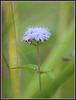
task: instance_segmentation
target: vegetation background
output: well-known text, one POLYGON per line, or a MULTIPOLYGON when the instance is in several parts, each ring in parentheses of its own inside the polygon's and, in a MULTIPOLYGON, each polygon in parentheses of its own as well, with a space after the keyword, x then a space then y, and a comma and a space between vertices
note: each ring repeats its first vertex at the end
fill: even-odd
MULTIPOLYGON (((16 70, 12 69, 11 71, 10 66, 10 62, 13 63, 15 58, 13 59, 10 57, 14 55, 17 59, 15 61, 17 66, 22 66, 28 64, 36 64, 37 66, 37 49, 35 46, 31 45, 29 45, 21 40, 23 35, 26 30, 26 27, 30 25, 30 26, 35 25, 41 24, 43 27, 43 24, 50 29, 51 34, 52 34, 49 40, 41 44, 39 48, 40 54, 39 52, 40 60, 40 65, 43 67, 49 68, 50 70, 54 70, 55 74, 56 74, 56 78, 54 79, 49 78, 46 74, 42 74, 41 78, 42 84, 42 89, 41 93, 39 89, 38 74, 35 72, 30 70, 24 69, 19 69, 17 70, 19 74, 19 82, 20 94, 20 98, 74 98, 74 58, 75 54, 74 41, 74 2, 60 2, 56 1, 58 2, 2 2, 2 98, 13 98, 12 91, 11 80, 14 80, 10 78, 12 77, 16 77, 14 75, 14 71, 16 70), (15 48, 17 52, 15 56, 15 51, 10 48, 15 48), (12 45, 11 41, 14 41, 14 47, 12 47, 12 45), (13 75, 10 76, 10 71, 11 73, 12 71, 13 75), (8 10, 11 9, 11 12, 8 10), (15 33, 14 34, 14 35, 11 34, 15 33)), ((15 83, 13 84, 16 84, 16 80, 15 83)))

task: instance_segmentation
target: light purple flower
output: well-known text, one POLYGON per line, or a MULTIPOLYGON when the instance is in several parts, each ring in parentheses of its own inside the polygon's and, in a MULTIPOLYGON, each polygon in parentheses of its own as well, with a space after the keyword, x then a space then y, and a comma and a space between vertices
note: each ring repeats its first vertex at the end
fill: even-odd
POLYGON ((51 33, 49 31, 48 27, 46 28, 40 26, 36 26, 32 27, 34 26, 30 27, 30 25, 27 29, 26 27, 27 31, 25 32, 23 33, 25 33, 22 39, 22 41, 25 41, 29 43, 30 44, 31 44, 33 39, 34 40, 37 42, 44 42, 44 40, 48 40, 50 37, 51 33))

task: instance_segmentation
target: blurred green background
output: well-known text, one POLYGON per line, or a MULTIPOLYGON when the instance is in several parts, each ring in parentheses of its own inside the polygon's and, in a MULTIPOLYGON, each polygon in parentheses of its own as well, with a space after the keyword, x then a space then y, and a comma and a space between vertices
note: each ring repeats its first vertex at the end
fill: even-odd
MULTIPOLYGON (((47 75, 43 74, 42 77, 42 85, 43 91, 40 93, 39 89, 38 76, 36 72, 25 69, 18 70, 19 72, 19 80, 20 88, 21 98, 74 98, 74 53, 74 2, 12 2, 13 10, 14 25, 15 29, 16 42, 17 54, 18 66, 22 66, 28 64, 36 64, 37 66, 37 51, 35 46, 31 45, 29 45, 21 40, 23 35, 26 30, 26 27, 30 25, 30 26, 35 25, 41 24, 42 27, 43 25, 43 24, 50 29, 51 34, 52 34, 49 40, 41 44, 39 48, 40 54, 39 53, 40 59, 40 65, 43 67, 49 68, 55 71, 56 75, 56 79, 53 80, 48 77, 47 75), (52 86, 52 90, 51 88, 52 86)), ((8 27, 6 27, 5 20, 5 14, 3 10, 3 5, 2 7, 2 98, 10 98, 12 97, 11 82, 9 71, 8 72, 9 60, 8 47, 7 34, 11 28, 11 25, 9 25, 10 20, 9 18, 8 27)))

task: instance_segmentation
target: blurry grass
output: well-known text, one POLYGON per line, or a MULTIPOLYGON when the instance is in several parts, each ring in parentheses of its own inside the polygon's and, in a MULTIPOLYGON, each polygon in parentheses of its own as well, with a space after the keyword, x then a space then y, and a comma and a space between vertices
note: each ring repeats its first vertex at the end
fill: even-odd
MULTIPOLYGON (((60 30, 61 28, 59 25, 60 17, 59 19, 60 12, 62 12, 64 10, 65 13, 67 11, 63 9, 68 8, 66 6, 65 8, 61 6, 64 3, 62 2, 13 2, 13 4, 14 12, 13 12, 15 20, 16 34, 16 38, 18 54, 18 65, 31 64, 29 63, 36 64, 37 64, 36 56, 36 47, 35 47, 31 45, 26 44, 28 43, 23 43, 21 40, 24 31, 26 31, 25 27, 31 25, 43 24, 51 30, 52 35, 49 40, 44 43, 42 43, 39 49, 40 49, 40 65, 42 65, 46 67, 49 67, 50 69, 55 68, 55 70, 60 69, 60 71, 62 71, 61 69, 65 69, 69 62, 67 62, 67 63, 60 60, 61 56, 62 55, 63 55, 62 57, 66 57, 68 56, 70 52, 72 52, 74 48, 73 47, 74 38, 71 26, 73 26, 71 23, 73 19, 74 15, 74 2, 65 2, 66 3, 64 4, 69 6, 69 10, 68 23, 67 23, 64 37, 62 39, 64 38, 64 43, 60 43, 62 42, 60 40, 57 44, 57 38, 61 38, 57 37, 58 29, 60 30), (60 48, 58 49, 57 48, 60 44, 60 48), (60 68, 60 66, 63 66, 63 68, 60 68), (70 35, 70 34, 72 31, 72 34, 70 35), (65 38, 67 39, 65 42, 65 38), (70 23, 71 25, 69 28, 70 23), (62 47, 62 50, 59 50, 61 49, 62 47), (68 32, 67 30, 68 27, 68 32), (71 30, 71 32, 69 31, 71 30), (69 38, 69 42, 68 40, 69 38), (72 35, 72 38, 71 36, 72 35)), ((21 91, 22 97, 26 98, 29 97, 33 97, 37 95, 33 95, 37 92, 39 92, 38 87, 38 78, 37 73, 32 72, 27 70, 20 70, 21 73, 20 78, 21 91)), ((5 28, 3 23, 3 34, 2 38, 3 42, 3 49, 4 53, 8 60, 8 55, 7 40, 6 36, 7 38, 6 32, 10 29, 5 29, 5 28)), ((42 75, 42 87, 44 87, 48 81, 49 79, 50 78, 46 76, 48 75, 42 75)), ((66 93, 65 92, 66 96, 64 94, 64 97, 67 97, 67 91, 66 93)), ((63 30, 60 34, 61 37, 63 33, 63 30)), ((68 97, 70 97, 73 95, 68 94, 68 97)), ((61 94, 60 96, 62 99, 63 95, 63 94, 61 94)), ((3 91, 7 90, 6 87, 5 88, 3 91)), ((62 93, 64 93, 63 91, 62 89, 62 93)), ((10 97, 9 95, 6 97, 10 97)), ((63 20, 62 18, 61 22, 63 20)), ((9 28, 11 27, 10 25, 9 28)), ((5 86, 4 84, 3 86, 5 86)), ((4 19, 3 20, 4 22, 4 19)), ((3 96, 4 98, 4 95, 3 96)))
POLYGON ((74 96, 74 90, 75 86, 73 86, 75 85, 73 79, 74 81, 74 77, 73 74, 69 80, 64 83, 66 84, 63 84, 61 88, 62 88, 63 92, 62 90, 61 93, 60 97, 65 98, 74 98, 75 94, 74 96), (66 87, 66 91, 65 89, 66 87), (73 85, 72 85, 72 84, 73 84, 73 85))
POLYGON ((9 97, 10 99, 12 96, 12 95, 11 82, 10 77, 3 77, 4 79, 2 82, 2 97, 5 98, 9 97), (8 92, 5 92, 6 91, 8 92))
POLYGON ((65 83, 61 85, 53 96, 52 98, 74 98, 74 87, 75 89, 74 84, 74 75, 72 75, 65 83))

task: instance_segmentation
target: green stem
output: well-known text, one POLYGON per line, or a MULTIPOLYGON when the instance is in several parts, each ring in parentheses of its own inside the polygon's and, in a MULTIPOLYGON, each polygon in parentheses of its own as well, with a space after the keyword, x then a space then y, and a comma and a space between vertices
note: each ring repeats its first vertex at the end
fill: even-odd
POLYGON ((39 80, 39 85, 41 91, 41 77, 40 68, 39 57, 39 45, 37 45, 37 52, 38 64, 38 68, 39 80))
POLYGON ((7 32, 8 46, 9 60, 10 70, 11 78, 11 82, 12 90, 13 98, 19 98, 20 97, 19 84, 18 74, 18 70, 16 69, 14 70, 10 68, 17 66, 18 66, 17 63, 17 55, 16 48, 15 33, 14 26, 14 22, 12 16, 13 18, 12 13, 13 13, 12 8, 12 3, 10 2, 3 2, 3 8, 5 17, 5 21, 7 32))

